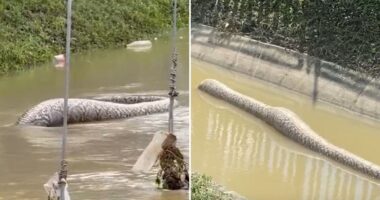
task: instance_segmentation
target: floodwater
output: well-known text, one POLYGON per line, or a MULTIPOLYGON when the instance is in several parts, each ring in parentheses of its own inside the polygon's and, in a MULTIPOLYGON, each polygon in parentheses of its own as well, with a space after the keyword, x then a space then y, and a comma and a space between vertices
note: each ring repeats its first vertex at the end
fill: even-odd
MULTIPOLYGON (((166 131, 168 114, 163 113, 122 120, 70 125, 69 129, 67 158, 69 163, 69 191, 72 199, 110 199, 114 200, 123 199, 188 199, 188 191, 164 191, 157 189, 155 183, 155 172, 142 174, 131 172, 132 166, 152 138, 154 133, 166 131)), ((48 199, 42 186, 58 168, 59 164, 61 139, 61 128, 19 127, 13 125, 17 119, 25 110, 45 99, 63 97, 63 71, 48 65, 21 74, 0 79, 0 200, 41 199, 48 199)), ((125 49, 98 51, 73 56, 70 93, 70 97, 80 97, 123 92, 167 95, 168 87, 168 74, 171 63, 171 44, 168 37, 162 36, 157 41, 153 41, 153 48, 147 51, 137 52, 125 49)), ((188 99, 188 30, 183 30, 178 33, 185 38, 178 41, 179 60, 178 79, 177 85, 180 93, 179 100, 180 106, 175 109, 175 130, 179 139, 178 145, 187 159, 189 154, 188 135, 189 118, 188 99)))
POLYGON ((266 124, 254 117, 226 103, 198 90, 197 87, 201 81, 207 78, 212 78, 220 81, 240 92, 270 105, 285 107, 294 111, 315 131, 331 142, 379 165, 380 165, 380 145, 380 124, 327 104, 319 103, 314 107, 310 98, 308 97, 284 91, 279 88, 215 66, 192 59, 192 129, 192 171, 203 173, 212 177, 217 183, 250 199, 271 199, 310 200, 315 199, 326 200, 330 199, 339 200, 365 200, 380 199, 380 182, 369 178, 323 156, 319 155, 288 139, 277 132, 266 124))

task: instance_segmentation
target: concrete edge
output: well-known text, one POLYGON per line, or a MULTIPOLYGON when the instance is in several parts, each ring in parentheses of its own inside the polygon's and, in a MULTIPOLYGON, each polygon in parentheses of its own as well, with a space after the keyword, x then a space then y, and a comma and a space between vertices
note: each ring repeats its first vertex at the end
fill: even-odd
POLYGON ((369 77, 364 74, 345 68, 336 64, 281 47, 275 45, 263 43, 243 36, 235 35, 227 35, 208 26, 198 24, 194 24, 191 31, 192 47, 191 52, 193 57, 202 61, 214 64, 227 69, 247 75, 250 77, 260 79, 307 96, 315 103, 321 101, 330 103, 342 108, 365 116, 376 120, 380 120, 380 80, 369 77))

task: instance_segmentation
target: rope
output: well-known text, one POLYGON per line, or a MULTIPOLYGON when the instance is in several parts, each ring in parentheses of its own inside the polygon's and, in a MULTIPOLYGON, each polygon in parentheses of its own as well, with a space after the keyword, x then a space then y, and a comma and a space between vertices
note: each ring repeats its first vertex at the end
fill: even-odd
POLYGON ((62 146, 59 177, 60 193, 60 200, 65 200, 65 189, 66 183, 65 181, 61 181, 62 179, 66 180, 67 178, 67 166, 68 164, 66 160, 66 143, 68 130, 67 126, 68 118, 68 103, 69 93, 70 59, 70 50, 71 32, 71 28, 72 4, 72 0, 67 0, 67 20, 66 37, 66 41, 65 64, 65 69, 64 85, 65 89, 64 94, 64 109, 63 114, 64 116, 63 123, 62 146))
POLYGON ((176 77, 177 59, 176 39, 177 33, 177 16, 176 18, 177 10, 177 0, 173 0, 173 27, 173 34, 172 38, 173 46, 172 61, 172 65, 170 70, 170 74, 169 93, 168 93, 170 97, 169 114, 169 129, 168 133, 173 134, 174 130, 173 125, 174 124, 173 119, 174 100, 178 95, 179 94, 176 90, 176 77))

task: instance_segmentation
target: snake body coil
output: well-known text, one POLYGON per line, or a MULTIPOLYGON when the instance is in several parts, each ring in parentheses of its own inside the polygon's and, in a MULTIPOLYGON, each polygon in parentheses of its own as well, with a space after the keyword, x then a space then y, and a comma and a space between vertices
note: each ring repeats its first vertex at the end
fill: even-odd
MULTIPOLYGON (((68 102, 68 123, 76 123, 107 120, 126 118, 156 113, 167 112, 169 107, 169 98, 159 96, 137 95, 113 95, 111 96, 104 96, 91 99, 71 98, 68 102)), ((49 127, 54 126, 61 126, 63 122, 63 99, 49 99, 31 108, 20 117, 17 123, 19 125, 24 125, 45 126, 49 127)))
POLYGON ((208 79, 203 81, 198 88, 203 91, 217 98, 225 101, 257 117, 273 127, 279 132, 296 142, 314 151, 330 158, 340 163, 353 169, 376 179, 380 179, 380 167, 368 161, 349 152, 330 143, 318 135, 293 112, 284 108, 269 106, 252 98, 239 93, 229 88, 223 84, 215 80, 208 79))

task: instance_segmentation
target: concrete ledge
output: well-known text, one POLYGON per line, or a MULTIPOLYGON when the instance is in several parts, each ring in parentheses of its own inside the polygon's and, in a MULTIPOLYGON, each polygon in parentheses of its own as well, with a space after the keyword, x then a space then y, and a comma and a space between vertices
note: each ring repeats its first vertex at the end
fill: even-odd
POLYGON ((309 96, 312 102, 324 101, 380 121, 380 80, 365 75, 342 67, 333 63, 318 59, 311 56, 277 46, 264 43, 243 36, 233 35, 229 35, 217 31, 211 27, 197 24, 192 24, 192 47, 191 49, 192 57, 207 62, 256 78, 275 84, 287 89, 309 96))

